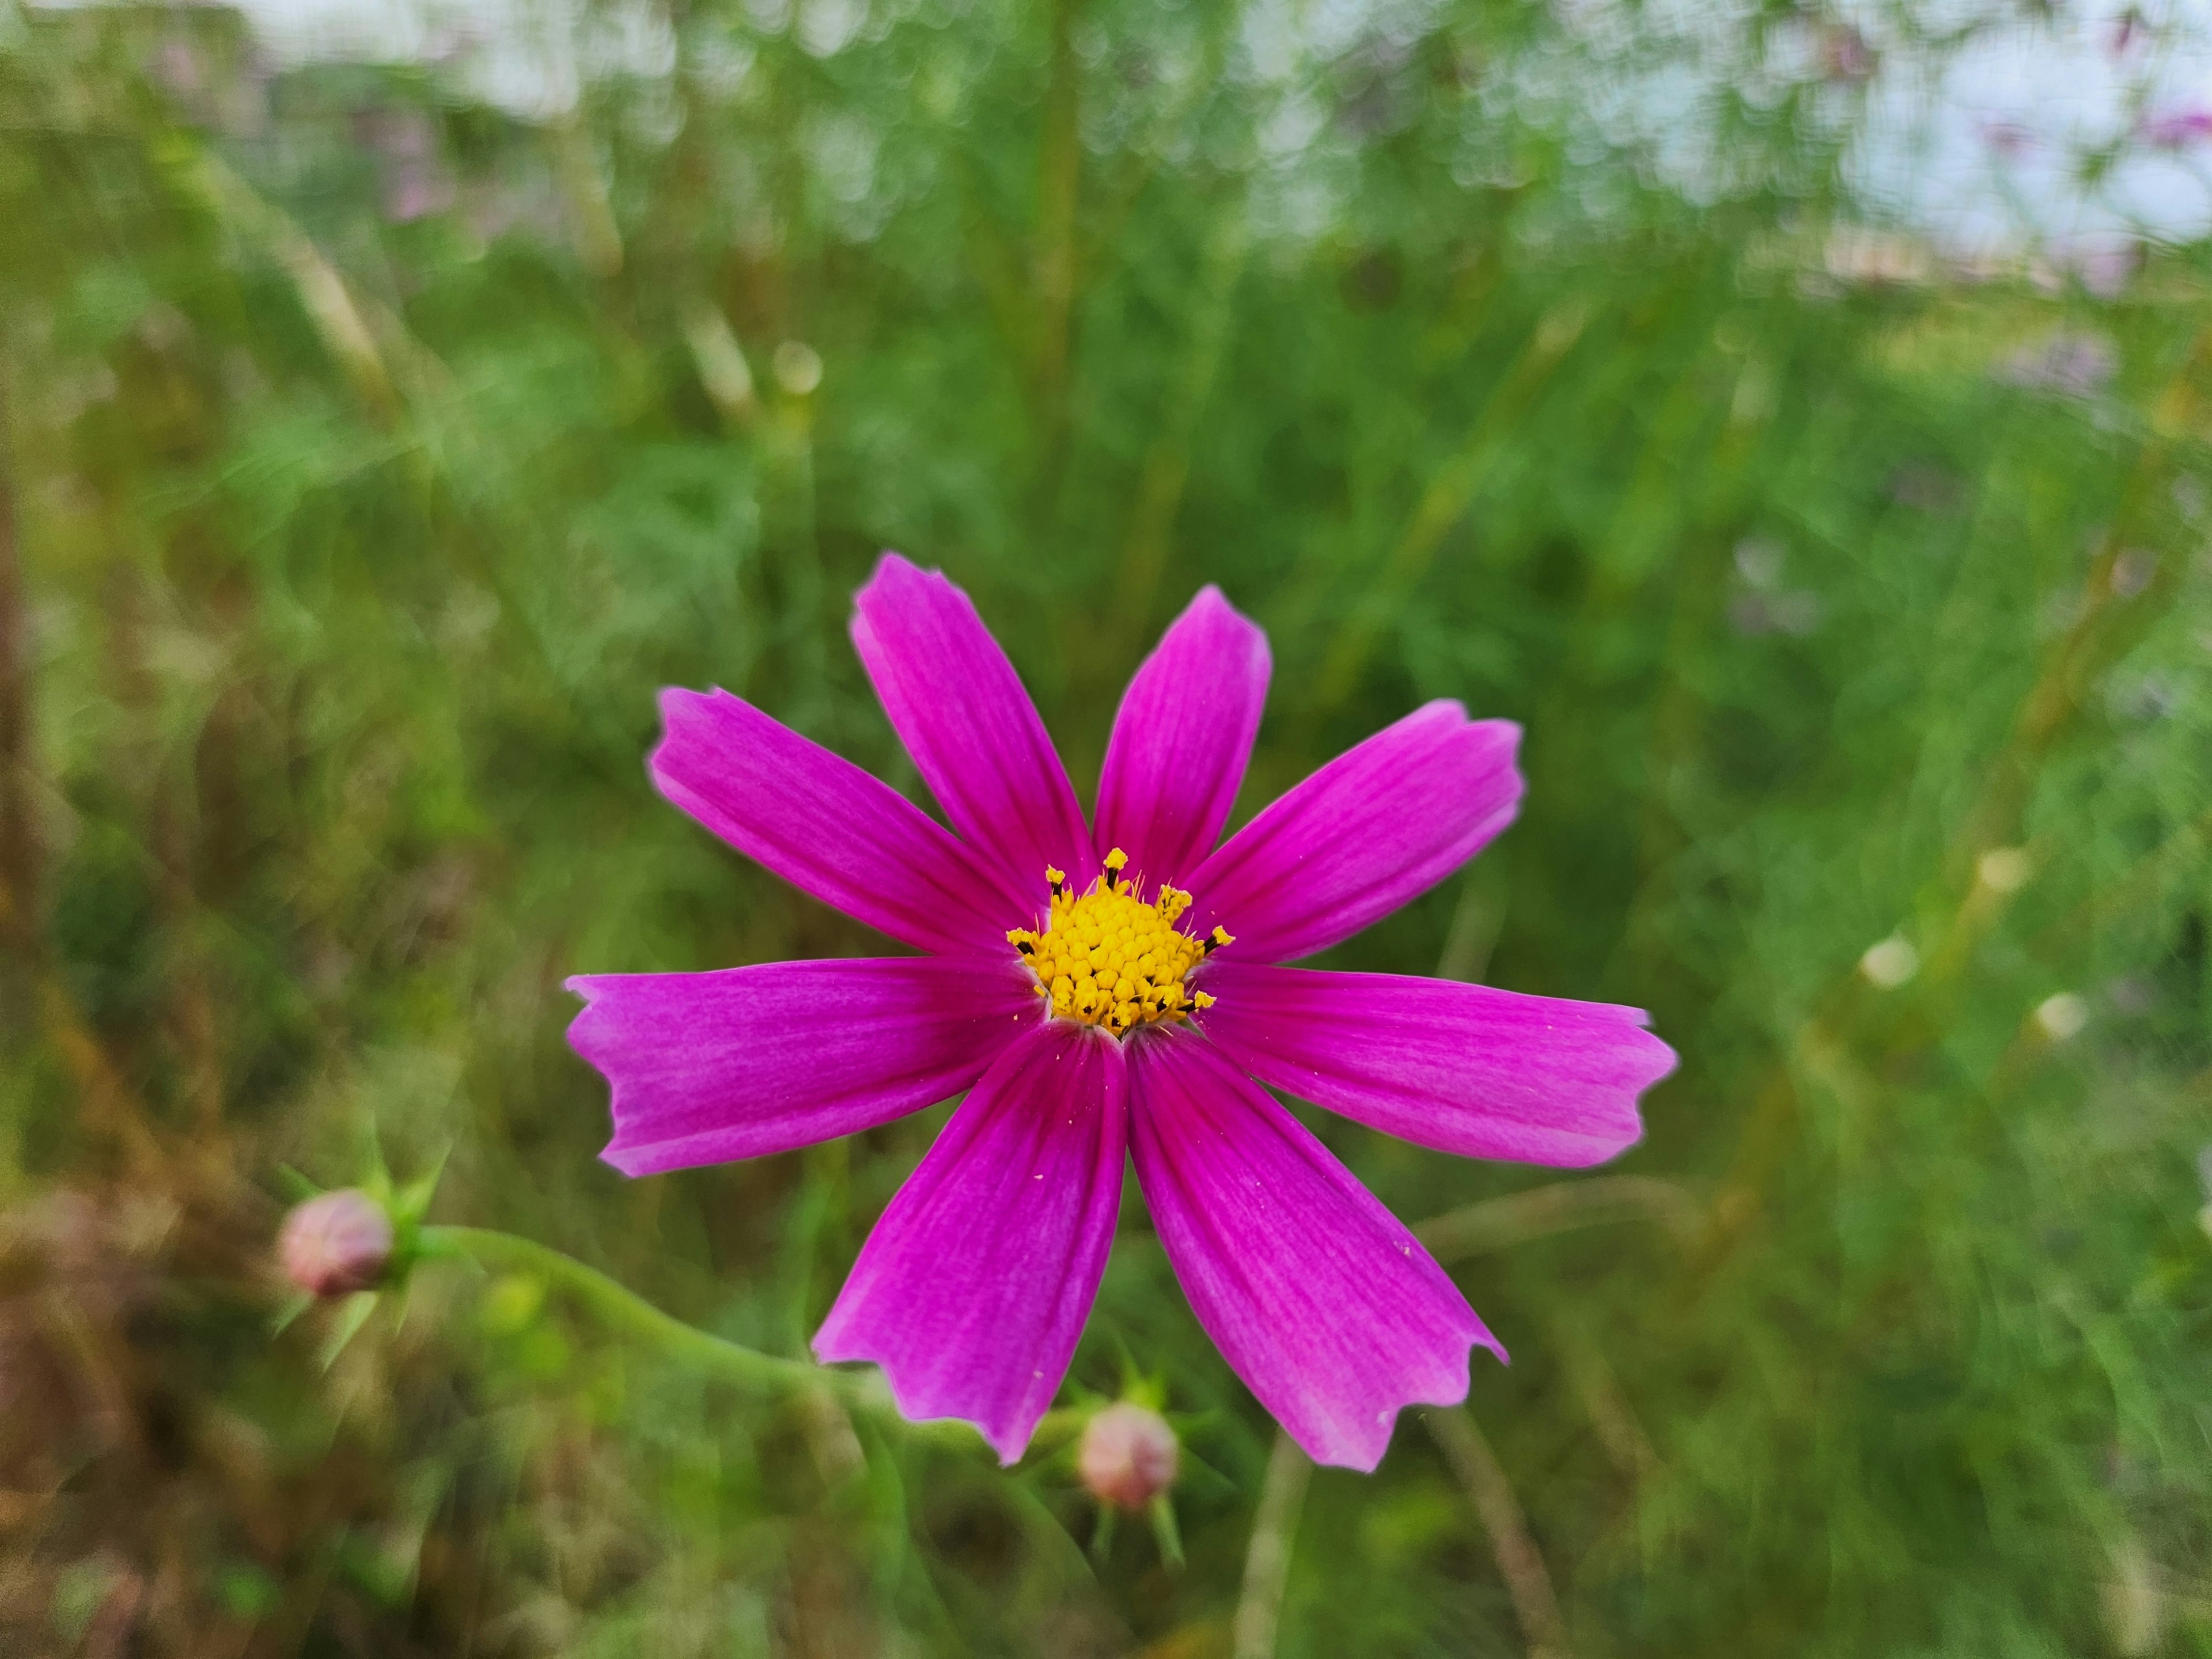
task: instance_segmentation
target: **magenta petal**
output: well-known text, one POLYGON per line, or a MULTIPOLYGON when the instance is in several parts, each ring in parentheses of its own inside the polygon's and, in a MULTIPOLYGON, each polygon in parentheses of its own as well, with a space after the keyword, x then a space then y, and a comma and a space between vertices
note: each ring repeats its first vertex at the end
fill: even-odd
POLYGON ((1520 727, 1508 720, 1470 722, 1458 702, 1441 700, 1425 705, 1322 767, 1267 807, 1208 859, 1187 884, 1195 895, 1194 934, 1223 925, 1235 939, 1234 958, 1256 962, 1290 960, 1322 951, 1401 907, 1463 864, 1511 822, 1523 788, 1515 762, 1520 727))
POLYGON ((665 734, 649 760, 649 772, 664 795, 731 845, 805 892, 908 944, 934 951, 1005 954, 1004 931, 1027 921, 1032 904, 1013 896, 958 841, 894 790, 858 767, 798 734, 726 690, 702 693, 671 688, 660 696, 665 734))
POLYGON ((602 1156, 632 1176, 772 1153, 864 1130, 945 1099, 969 1087, 1004 1047, 1042 1018, 1032 981, 1010 957, 1002 966, 968 958, 790 961, 707 973, 578 976, 567 983, 588 1001, 568 1030, 570 1045, 610 1081, 616 1134, 602 1156))
POLYGON ((1315 1461, 1371 1471, 1387 1447, 1397 1411, 1408 1404, 1453 1405, 1466 1397, 1471 1345, 1505 1353, 1427 1252, 1292 1116, 1201 1039, 1182 1034, 1131 1043, 1132 1144, 1139 1179, 1164 1248, 1201 1323, 1260 1401, 1315 1461))
POLYGON ((896 553, 885 553, 870 582, 857 593, 850 635, 889 718, 952 826, 990 860, 1033 908, 1043 903, 1047 866, 1064 867, 1083 886, 1094 873, 1087 829, 1071 786, 1041 719, 1012 665, 964 592, 936 571, 924 572, 896 553))
POLYGON ((1137 672, 1122 700, 1103 765, 1094 845, 1102 854, 1118 846, 1128 854, 1136 870, 1150 880, 1186 884, 1218 841, 1242 781, 1261 716, 1270 672, 1270 655, 1265 633, 1230 605, 1215 586, 1202 589, 1137 672))
POLYGON ((1630 1007, 1520 994, 1481 986, 1423 978, 1268 967, 1222 960, 1207 969, 1206 988, 1218 1000, 1198 1021, 1229 1059, 1267 1084, 1411 1142, 1462 1155, 1570 1167, 1594 1164, 1616 1155, 1641 1136, 1637 1097, 1674 1068, 1674 1051, 1644 1028, 1644 1012, 1630 1007))
POLYGON ((974 1424, 1006 1463, 1018 1459, 1060 1387, 1104 1270, 1118 1207, 1127 1131, 1126 1073, 1121 1046, 1092 1028, 1049 1021, 1017 1039, 976 1085, 877 1224, 812 1346, 821 1361, 872 1360, 881 1365, 901 1413, 914 1421, 954 1417, 974 1424))

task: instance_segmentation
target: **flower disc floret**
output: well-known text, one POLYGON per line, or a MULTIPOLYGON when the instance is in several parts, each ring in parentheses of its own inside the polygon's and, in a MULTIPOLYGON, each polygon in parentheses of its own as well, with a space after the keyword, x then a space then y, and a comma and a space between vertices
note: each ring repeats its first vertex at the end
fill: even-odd
POLYGON ((1118 1036, 1152 1022, 1183 1020, 1193 1011, 1212 1006, 1212 997, 1188 988, 1186 975, 1213 950, 1234 941, 1220 927, 1204 939, 1179 931, 1176 924, 1192 902, 1192 894, 1164 883, 1148 902, 1140 896, 1142 880, 1127 874, 1127 855, 1117 847, 1104 859, 1104 872, 1080 895, 1073 891, 1063 872, 1048 866, 1046 873, 1052 892, 1049 914, 1042 930, 1015 929, 1006 934, 1035 975, 1038 994, 1050 1000, 1053 1016, 1103 1027, 1118 1036))

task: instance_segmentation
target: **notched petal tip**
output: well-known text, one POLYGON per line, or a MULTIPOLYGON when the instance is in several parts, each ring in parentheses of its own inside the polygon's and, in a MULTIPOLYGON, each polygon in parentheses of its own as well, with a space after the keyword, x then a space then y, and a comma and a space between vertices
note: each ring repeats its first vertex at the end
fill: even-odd
POLYGON ((702 690, 669 684, 659 689, 655 696, 655 705, 662 719, 665 741, 670 727, 723 699, 730 699, 734 695, 720 687, 711 687, 702 690))
POLYGON ((1208 583, 1199 588, 1178 620, 1203 619, 1218 626, 1225 625, 1236 634, 1247 636, 1254 647, 1264 656, 1269 652, 1265 632, 1254 619, 1237 607, 1218 584, 1208 583))
POLYGON ((1404 1413, 1413 1410, 1455 1408, 1464 1404, 1472 1393, 1473 1354, 1478 1349, 1488 1351, 1503 1366, 1512 1363, 1504 1345, 1478 1320, 1459 1361, 1456 1382, 1450 1386, 1412 1395, 1393 1405, 1377 1407, 1373 1432, 1343 1435, 1334 1440, 1309 1442, 1309 1437, 1295 1430, 1288 1431, 1316 1464, 1347 1468, 1361 1474, 1373 1474, 1388 1451, 1404 1413))
POLYGON ((605 986, 596 982, 605 977, 576 975, 564 981, 564 988, 583 999, 583 1005, 572 1016, 565 1030, 563 1036, 573 1052, 596 1069, 603 1070, 595 1050, 605 1014, 599 1000, 605 994, 605 986))
POLYGON ((882 550, 867 581, 862 585, 862 592, 890 577, 896 577, 909 574, 919 575, 942 574, 938 571, 925 571, 897 550, 887 548, 882 550))
POLYGON ((1509 719, 1488 718, 1479 720, 1468 719, 1462 708, 1462 719, 1468 732, 1479 741, 1491 764, 1504 767, 1510 774, 1516 802, 1526 790, 1526 781, 1518 763, 1525 730, 1519 722, 1509 719))
POLYGON ((1638 1145, 1647 1137, 1643 1097, 1679 1067, 1679 1054, 1649 1029, 1649 1016, 1643 1010, 1630 1008, 1620 1011, 1628 1017, 1621 1022, 1632 1028, 1619 1053, 1622 1068, 1620 1090, 1628 1096, 1625 1119, 1613 1134, 1592 1134, 1585 1156, 1558 1163, 1554 1168, 1589 1168, 1611 1162, 1638 1145))
POLYGON ((917 589, 939 589, 959 594, 964 602, 966 596, 938 567, 921 567, 896 550, 884 549, 867 580, 854 591, 853 608, 848 628, 856 642, 872 635, 866 615, 869 601, 879 595, 889 598, 903 589, 910 594, 917 589))
POLYGON ((1673 1074, 1680 1066, 1680 1054, 1668 1042, 1650 1030, 1650 1017, 1641 1010, 1634 1010, 1639 1018, 1634 1022, 1643 1040, 1638 1045, 1639 1057, 1648 1069, 1635 1086, 1640 1095, 1673 1074))
POLYGON ((1448 1397, 1409 1398, 1390 1412, 1380 1437, 1352 1454, 1335 1458, 1314 1457, 1316 1461, 1369 1474, 1375 1473, 1394 1441, 1399 1425, 1408 1412, 1435 1410, 1456 1410, 1465 1406, 1473 1395, 1474 1352, 1486 1349, 1503 1366, 1511 1363, 1502 1345, 1486 1332, 1469 1343, 1462 1382, 1448 1397))
POLYGON ((1031 1429, 1007 1429, 995 1433, 976 1416, 925 1398, 920 1392, 903 1386, 884 1357, 865 1350, 861 1345, 848 1343, 833 1351, 824 1346, 818 1335, 811 1346, 817 1364, 864 1364, 872 1366, 885 1387, 899 1415, 908 1423, 918 1425, 955 1421, 968 1425, 992 1449, 1002 1468, 1011 1468, 1021 1460, 1035 1431, 1031 1429))
POLYGON ((687 813, 695 811, 689 793, 677 775, 682 753, 692 743, 711 744, 713 735, 705 729, 718 699, 735 699, 718 687, 703 691, 669 685, 656 693, 656 707, 661 720, 661 733, 646 755, 645 771, 657 793, 687 813))
POLYGON ((694 704, 711 702, 718 698, 733 695, 715 685, 702 689, 673 684, 661 686, 655 694, 656 705, 665 720, 675 709, 687 708, 694 704))

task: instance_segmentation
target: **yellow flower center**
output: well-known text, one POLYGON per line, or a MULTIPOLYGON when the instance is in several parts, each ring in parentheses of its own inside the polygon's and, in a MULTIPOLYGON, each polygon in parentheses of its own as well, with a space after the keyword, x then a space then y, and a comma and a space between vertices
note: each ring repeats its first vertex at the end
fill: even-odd
POLYGON ((1163 884, 1150 903, 1139 898, 1139 879, 1125 875, 1127 856, 1117 847, 1104 859, 1104 872, 1081 895, 1072 892, 1063 872, 1047 868, 1052 895, 1049 915, 1042 930, 1015 929, 1006 935, 1035 975, 1038 993, 1049 1000, 1053 1016, 1103 1026, 1117 1036, 1151 1022, 1181 1020, 1214 1000, 1204 992, 1190 993, 1185 977, 1211 951, 1234 941, 1220 927, 1203 940, 1182 933, 1174 925, 1192 902, 1190 893, 1163 884))

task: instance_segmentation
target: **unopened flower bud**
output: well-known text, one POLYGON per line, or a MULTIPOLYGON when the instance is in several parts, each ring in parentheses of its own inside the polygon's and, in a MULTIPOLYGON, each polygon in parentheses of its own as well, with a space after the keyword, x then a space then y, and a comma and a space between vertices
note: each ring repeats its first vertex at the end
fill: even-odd
POLYGON ((286 1218, 279 1238, 279 1253, 286 1276, 298 1287, 319 1297, 332 1297, 372 1288, 381 1279, 392 1251, 395 1236, 389 1215, 374 1200, 356 1188, 328 1191, 295 1207, 286 1218))
POLYGON ((1079 1452, 1079 1469, 1085 1486, 1103 1503, 1133 1510, 1140 1510, 1173 1485, 1178 1471, 1179 1445, 1173 1429, 1158 1413, 1125 1400, 1099 1411, 1085 1425, 1079 1452))

